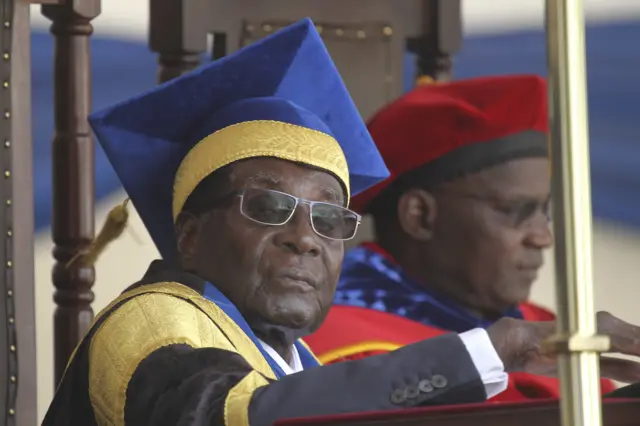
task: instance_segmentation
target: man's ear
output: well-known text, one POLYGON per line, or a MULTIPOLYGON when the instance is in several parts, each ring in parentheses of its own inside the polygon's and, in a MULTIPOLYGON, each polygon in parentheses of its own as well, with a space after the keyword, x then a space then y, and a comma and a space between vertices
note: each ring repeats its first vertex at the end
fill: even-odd
POLYGON ((198 217, 188 212, 181 212, 178 216, 175 226, 177 247, 184 267, 194 264, 198 245, 198 237, 199 237, 202 224, 198 217))
POLYGON ((412 189, 405 192, 399 199, 397 212, 399 224, 405 233, 415 240, 422 241, 427 241, 431 239, 433 234, 433 229, 437 215, 437 202, 431 193, 421 189, 412 189))

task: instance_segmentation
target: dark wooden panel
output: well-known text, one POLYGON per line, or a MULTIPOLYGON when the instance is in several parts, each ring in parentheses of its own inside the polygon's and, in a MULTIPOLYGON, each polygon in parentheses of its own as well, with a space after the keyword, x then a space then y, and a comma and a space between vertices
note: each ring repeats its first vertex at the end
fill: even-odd
POLYGON ((205 48, 208 34, 214 34, 213 57, 219 57, 304 17, 311 17, 321 30, 326 43, 361 113, 366 117, 402 93, 404 56, 409 40, 411 49, 418 55, 420 72, 436 79, 449 79, 451 75, 451 55, 460 48, 462 34, 460 11, 460 0, 348 0, 266 0, 258 2, 251 0, 151 0, 149 47, 159 53, 159 81, 164 82, 196 67, 205 48))
MULTIPOLYGON (((227 51, 233 51, 245 42, 264 36, 286 25, 305 17, 312 18, 321 31, 324 40, 355 102, 363 116, 368 117, 380 107, 402 93, 403 56, 405 48, 404 33, 412 10, 421 4, 420 0, 404 0, 400 2, 388 0, 350 0, 346 2, 338 0, 272 0, 257 2, 246 0, 215 0, 211 23, 211 31, 227 33, 227 51)), ((413 25, 419 25, 414 13, 413 25)))
MULTIPOLYGON (((379 106, 397 96, 398 74, 403 74, 396 64, 398 55, 394 54, 394 43, 392 24, 386 21, 360 21, 356 23, 348 23, 337 20, 327 20, 315 19, 314 22, 343 79, 363 116, 371 116, 379 106)), ((254 21, 245 20, 242 27, 240 45, 249 44, 294 22, 280 19, 274 20, 263 19, 254 21)))
MULTIPOLYGON (((9 344, 15 345, 15 324, 10 324, 9 318, 13 318, 13 313, 15 309, 13 294, 13 282, 6 279, 6 256, 9 248, 5 236, 0 234, 0 359, 0 417, 5 425, 15 425, 15 420, 9 411, 14 409, 16 401, 15 397, 8 399, 9 391, 10 375, 17 376, 17 369, 10 371, 12 362, 16 361, 15 353, 9 351, 9 344)), ((3 60, 0 66, 0 79, 2 86, 0 94, 0 121, 0 135, 6 144, 11 142, 11 105, 12 91, 3 86, 8 83, 11 76, 11 70, 10 57, 3 56, 3 60)), ((0 5, 0 48, 5 56, 11 49, 13 32, 11 27, 13 22, 13 0, 1 0, 0 5)), ((11 188, 6 180, 2 178, 0 185, 0 231, 5 227, 11 207, 6 205, 6 200, 11 198, 11 188)), ((6 145, 0 152, 0 167, 6 167, 10 165, 11 157, 6 145)))
POLYGON ((15 425, 17 393, 16 383, 18 374, 17 363, 17 343, 15 325, 15 285, 11 268, 12 243, 7 234, 11 228, 12 211, 11 160, 11 145, 15 143, 12 139, 12 121, 16 112, 12 110, 11 69, 11 56, 7 57, 7 53, 11 54, 13 34, 13 0, 3 0, 0 4, 0 40, 0 48, 3 53, 3 58, 0 68, 0 111, 1 115, 0 133, 5 145, 0 154, 0 172, 4 175, 0 181, 0 324, 0 396, 0 414, 4 425, 15 425))
POLYGON ((252 40, 259 34, 263 36, 281 27, 304 17, 311 17, 317 25, 323 29, 322 35, 361 113, 366 117, 401 94, 403 89, 403 76, 404 54, 410 41, 411 50, 417 54, 420 73, 439 80, 451 78, 451 56, 459 50, 462 38, 461 11, 460 0, 348 0, 267 0, 259 2, 248 0, 213 0, 213 10, 211 16, 211 31, 226 34, 226 51, 233 51, 248 40, 252 40), (378 30, 369 31, 377 26, 378 30))
POLYGON ((12 190, 13 224, 7 223, 7 228, 0 230, 0 238, 7 238, 12 247, 12 267, 15 285, 15 322, 17 337, 18 374, 16 380, 17 387, 16 422, 17 426, 35 426, 37 421, 37 383, 35 321, 34 244, 33 238, 34 232, 33 166, 31 127, 30 32, 29 3, 15 0, 12 25, 14 36, 12 41, 11 56, 12 123, 11 166, 10 175, 12 190))
POLYGON ((0 64, 0 138, 2 145, 0 149, 0 351, 0 411, 3 425, 33 425, 36 421, 36 372, 33 259, 33 215, 32 152, 30 134, 30 82, 28 70, 29 62, 29 4, 5 0, 0 3, 0 50, 2 57, 0 64))

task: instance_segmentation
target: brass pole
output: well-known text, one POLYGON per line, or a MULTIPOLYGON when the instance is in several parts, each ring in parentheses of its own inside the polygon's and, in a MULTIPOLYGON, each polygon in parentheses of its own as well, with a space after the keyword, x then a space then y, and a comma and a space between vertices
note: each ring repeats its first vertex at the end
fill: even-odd
POLYGON ((555 255, 558 316, 558 334, 550 341, 558 354, 561 384, 561 409, 563 426, 600 426, 602 422, 599 375, 598 353, 609 349, 609 338, 596 335, 592 269, 592 229, 586 73, 585 65, 584 14, 582 0, 546 0, 547 47, 548 51, 550 126, 552 161, 552 181, 555 237, 557 241, 555 255))

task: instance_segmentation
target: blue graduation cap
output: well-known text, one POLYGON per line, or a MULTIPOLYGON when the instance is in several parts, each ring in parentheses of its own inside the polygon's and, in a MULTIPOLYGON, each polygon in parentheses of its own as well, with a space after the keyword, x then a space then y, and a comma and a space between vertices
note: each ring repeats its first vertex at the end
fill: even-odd
POLYGON ((188 197, 202 180, 219 168, 242 159, 269 156, 311 165, 326 170, 336 176, 352 196, 388 177, 388 172, 340 76, 311 20, 305 19, 229 56, 206 65, 141 95, 90 116, 89 122, 164 259, 173 259, 176 254, 174 223, 188 197))

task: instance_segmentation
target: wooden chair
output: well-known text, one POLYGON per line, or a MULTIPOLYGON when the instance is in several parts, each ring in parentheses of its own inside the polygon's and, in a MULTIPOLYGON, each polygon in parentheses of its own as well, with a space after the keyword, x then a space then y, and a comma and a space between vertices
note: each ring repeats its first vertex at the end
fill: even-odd
POLYGON ((461 34, 460 0, 351 0, 346 3, 340 0, 272 0, 257 2, 250 0, 151 0, 150 48, 158 53, 160 66, 159 81, 166 81, 198 65, 200 56, 207 51, 207 36, 211 35, 213 42, 209 53, 216 59, 304 17, 310 17, 314 20, 356 103, 364 117, 369 117, 376 110, 402 93, 404 56, 408 49, 418 54, 420 73, 438 79, 449 79, 451 72, 451 55, 460 48, 461 34))

